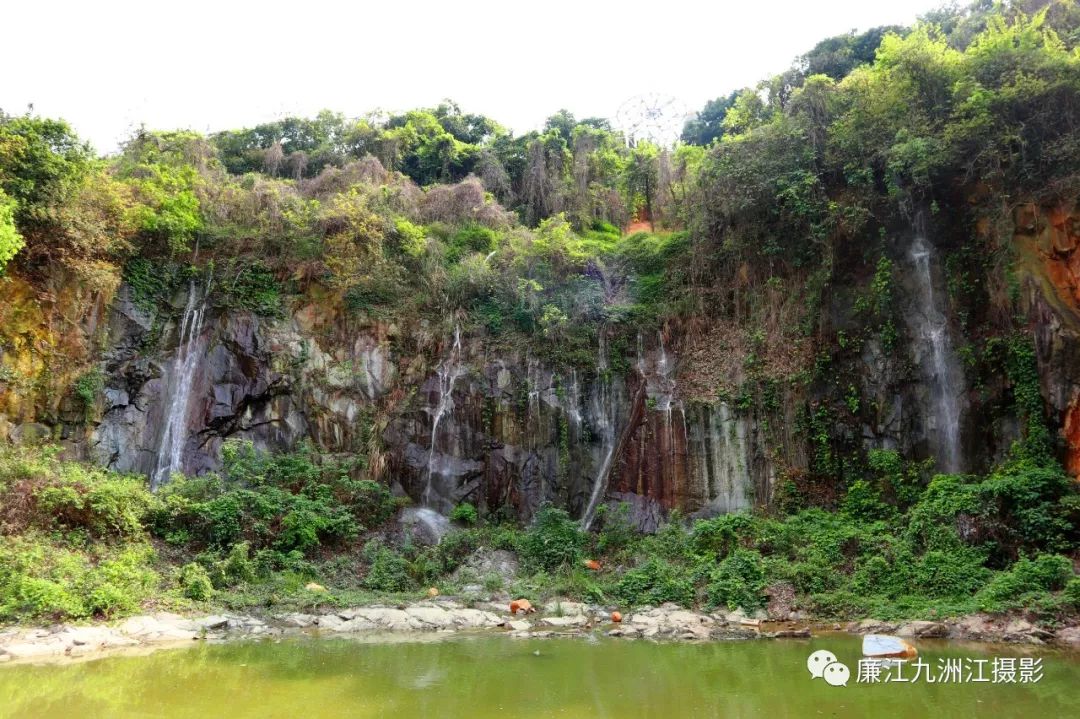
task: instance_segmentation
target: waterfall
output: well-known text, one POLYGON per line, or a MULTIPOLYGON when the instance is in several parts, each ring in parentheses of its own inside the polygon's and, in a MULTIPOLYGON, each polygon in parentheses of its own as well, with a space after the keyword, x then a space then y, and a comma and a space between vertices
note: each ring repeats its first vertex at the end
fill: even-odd
POLYGON ((665 438, 671 456, 675 456, 675 446, 672 416, 676 382, 674 376, 674 366, 670 359, 664 342, 663 333, 658 331, 658 342, 659 354, 656 364, 657 383, 660 389, 656 397, 656 408, 664 414, 664 428, 665 438))
POLYGON ((752 506, 753 485, 748 464, 749 453, 748 422, 734 414, 727 403, 721 402, 717 408, 710 407, 704 412, 700 449, 702 456, 707 485, 708 507, 712 512, 725 513, 744 511, 752 506))
POLYGON ((169 389, 164 428, 159 446, 156 467, 151 479, 151 489, 157 489, 175 473, 182 470, 182 457, 187 433, 191 388, 197 368, 202 358, 198 347, 205 313, 205 300, 209 291, 209 281, 205 290, 200 288, 196 281, 192 280, 189 287, 188 298, 182 318, 178 338, 178 342, 169 389))
POLYGON ((606 481, 614 456, 616 441, 616 405, 611 378, 608 374, 608 364, 607 347, 603 331, 599 335, 598 356, 596 368, 596 384, 591 400, 592 405, 591 410, 601 441, 601 464, 593 482, 593 488, 581 520, 582 529, 588 530, 595 516, 596 509, 606 490, 606 481))
POLYGON ((580 428, 582 420, 580 401, 580 389, 576 369, 571 369, 571 380, 568 393, 567 402, 568 405, 567 410, 570 425, 574 432, 573 439, 577 439, 580 435, 580 428))
POLYGON ((947 317, 944 308, 944 298, 935 296, 932 263, 933 249, 922 236, 915 238, 909 254, 915 269, 914 278, 918 285, 918 312, 916 316, 916 331, 922 346, 929 350, 929 362, 924 360, 920 362, 932 395, 930 423, 927 434, 936 438, 938 461, 941 469, 947 472, 957 472, 961 466, 959 431, 960 413, 959 396, 963 387, 962 372, 953 353, 947 317))
POLYGON ((456 326, 454 332, 454 340, 449 354, 439 365, 436 370, 438 385, 439 396, 434 415, 430 439, 425 488, 422 497, 422 502, 426 507, 431 505, 433 487, 432 482, 436 467, 437 437, 439 426, 444 416, 453 410, 453 391, 456 380, 464 373, 459 361, 461 346, 460 327, 456 326))

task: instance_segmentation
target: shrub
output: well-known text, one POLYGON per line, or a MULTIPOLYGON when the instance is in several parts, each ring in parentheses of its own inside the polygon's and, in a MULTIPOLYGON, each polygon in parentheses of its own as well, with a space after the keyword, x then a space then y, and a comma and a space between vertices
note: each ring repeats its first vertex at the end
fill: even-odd
POLYGON ((456 505, 450 513, 449 519, 471 525, 477 524, 478 519, 478 513, 476 507, 470 503, 465 502, 456 505))
POLYGON ((436 548, 440 570, 445 573, 454 572, 480 545, 478 530, 465 530, 463 531, 453 531, 446 534, 436 548))
POLYGON ((599 507, 596 514, 596 520, 600 528, 597 534, 597 550, 602 553, 612 553, 628 549, 633 545, 638 537, 638 533, 630 517, 630 506, 623 501, 615 505, 604 504, 599 507))
POLYGON ((554 570, 566 566, 576 565, 580 558, 587 536, 579 528, 577 523, 563 510, 547 506, 538 511, 533 523, 521 538, 519 552, 525 564, 532 569, 554 570))
POLYGON ((928 552, 919 559, 914 568, 911 589, 926 596, 959 598, 972 595, 985 584, 991 572, 983 566, 985 556, 983 552, 967 548, 947 552, 936 550, 928 552))
POLYGON ((211 598, 214 593, 213 583, 206 569, 197 563, 192 562, 184 565, 178 572, 177 583, 180 587, 184 596, 197 601, 205 601, 211 598))
POLYGON ((475 253, 485 254, 494 250, 497 240, 497 234, 490 229, 480 225, 470 224, 457 231, 450 239, 446 255, 449 262, 455 263, 468 254, 475 253))
POLYGON ((1071 560, 1061 555, 1043 554, 1033 559, 1021 558, 1007 571, 997 573, 986 587, 979 593, 978 598, 984 609, 991 611, 999 611, 1026 607, 1035 595, 1062 589, 1074 578, 1071 560))
POLYGON ((8 537, 0 546, 0 616, 19 617, 81 618, 94 615, 107 616, 134 611, 153 594, 160 578, 152 567, 155 552, 146 544, 134 544, 117 549, 101 548, 94 554, 76 550, 35 536, 8 537))
POLYGON ((725 606, 731 609, 742 608, 748 610, 753 610, 764 605, 765 576, 761 557, 757 552, 739 549, 735 551, 710 572, 706 591, 709 603, 713 606, 725 606))
POLYGON ((400 505, 387 488, 373 481, 353 479, 349 473, 356 465, 355 461, 341 461, 320 457, 306 446, 295 452, 273 455, 257 452, 250 442, 229 442, 223 448, 224 466, 221 475, 174 481, 161 490, 162 508, 156 515, 155 528, 160 536, 175 542, 194 541, 207 547, 224 549, 240 541, 247 541, 252 549, 272 548, 285 553, 296 551, 307 553, 324 544, 340 544, 351 540, 367 529, 383 523, 390 518, 400 505))
POLYGON ((365 560, 370 564, 362 583, 365 588, 376 591, 397 592, 405 591, 411 588, 413 584, 410 574, 410 566, 406 558, 387 547, 379 541, 373 540, 366 545, 363 552, 365 560))
POLYGON ((725 557, 737 548, 740 543, 753 536, 755 523, 754 519, 750 514, 737 513, 721 515, 708 520, 698 520, 693 526, 690 539, 694 552, 700 555, 707 555, 715 557, 725 557))
POLYGON ((70 527, 82 527, 99 536, 110 535, 133 536, 143 532, 143 521, 157 504, 142 478, 118 475, 104 470, 71 463, 64 463, 57 478, 37 492, 38 508, 53 517, 55 522, 70 527))
POLYGON ((692 605, 694 598, 694 584, 689 574, 682 566, 657 558, 652 558, 642 565, 626 572, 620 579, 615 588, 615 592, 621 601, 631 605, 656 604, 671 602, 686 606, 692 605))
POLYGON ((15 530, 27 528, 81 530, 98 537, 137 537, 144 531, 143 522, 158 505, 157 499, 147 490, 145 478, 121 475, 101 468, 56 459, 57 448, 48 447, 0 447, 0 529, 15 530))

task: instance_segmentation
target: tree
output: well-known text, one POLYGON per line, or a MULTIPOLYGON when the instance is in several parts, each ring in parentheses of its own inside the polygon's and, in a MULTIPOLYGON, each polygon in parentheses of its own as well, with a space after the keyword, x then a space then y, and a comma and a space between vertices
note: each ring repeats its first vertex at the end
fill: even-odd
POLYGON ((707 102, 702 110, 685 123, 681 136, 683 142, 696 145, 707 145, 723 136, 724 132, 723 121, 728 110, 733 106, 738 95, 737 91, 731 93, 727 96, 714 99, 707 102))
POLYGON ((16 202, 0 189, 0 274, 6 265, 25 244, 16 227, 14 218, 16 202))
POLYGON ((556 113, 546 119, 544 129, 545 133, 555 130, 568 145, 571 141, 574 127, 578 124, 575 119, 572 113, 565 109, 561 109, 556 113))
POLYGON ((90 167, 93 159, 90 147, 81 141, 64 121, 30 116, 8 116, 0 112, 0 189, 16 201, 16 216, 22 223, 39 216, 50 202, 63 200, 65 194, 77 186, 90 167))
POLYGON ((904 34, 904 29, 898 26, 880 26, 859 34, 853 30, 846 34, 832 37, 819 42, 813 49, 800 58, 798 63, 805 76, 822 74, 838 81, 842 79, 856 67, 874 62, 876 50, 886 34, 904 34))
POLYGON ((625 172, 625 183, 628 200, 636 215, 643 211, 645 219, 652 224, 656 220, 655 208, 659 183, 659 147, 647 141, 640 141, 632 148, 625 172))

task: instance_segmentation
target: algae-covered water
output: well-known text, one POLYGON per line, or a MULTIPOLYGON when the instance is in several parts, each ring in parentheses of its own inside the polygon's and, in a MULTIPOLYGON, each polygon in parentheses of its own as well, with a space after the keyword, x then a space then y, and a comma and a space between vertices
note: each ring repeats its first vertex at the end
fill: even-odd
POLYGON ((1040 660, 1042 680, 1024 684, 954 683, 857 684, 858 638, 838 634, 806 641, 738 641, 697 644, 669 644, 601 639, 519 640, 491 635, 403 641, 307 638, 197 646, 139 656, 119 656, 54 664, 0 666, 0 717, 229 717, 233 718, 414 717, 651 717, 673 719, 680 717, 942 717, 1080 717, 1080 655, 1048 651, 1032 654, 1020 647, 921 643, 925 663, 936 668, 940 657, 964 660, 987 659, 987 679, 994 657, 1031 657, 1040 660), (808 654, 819 649, 831 650, 853 673, 847 686, 832 686, 811 677, 806 665, 808 654))

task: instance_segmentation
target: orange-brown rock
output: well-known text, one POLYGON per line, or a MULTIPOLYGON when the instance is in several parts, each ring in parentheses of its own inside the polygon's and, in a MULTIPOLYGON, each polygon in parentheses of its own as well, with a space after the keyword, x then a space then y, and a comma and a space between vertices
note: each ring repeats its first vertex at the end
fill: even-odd
POLYGON ((537 610, 532 606, 530 601, 526 599, 519 599, 511 602, 509 606, 511 615, 515 615, 520 612, 524 614, 533 613, 537 610))

